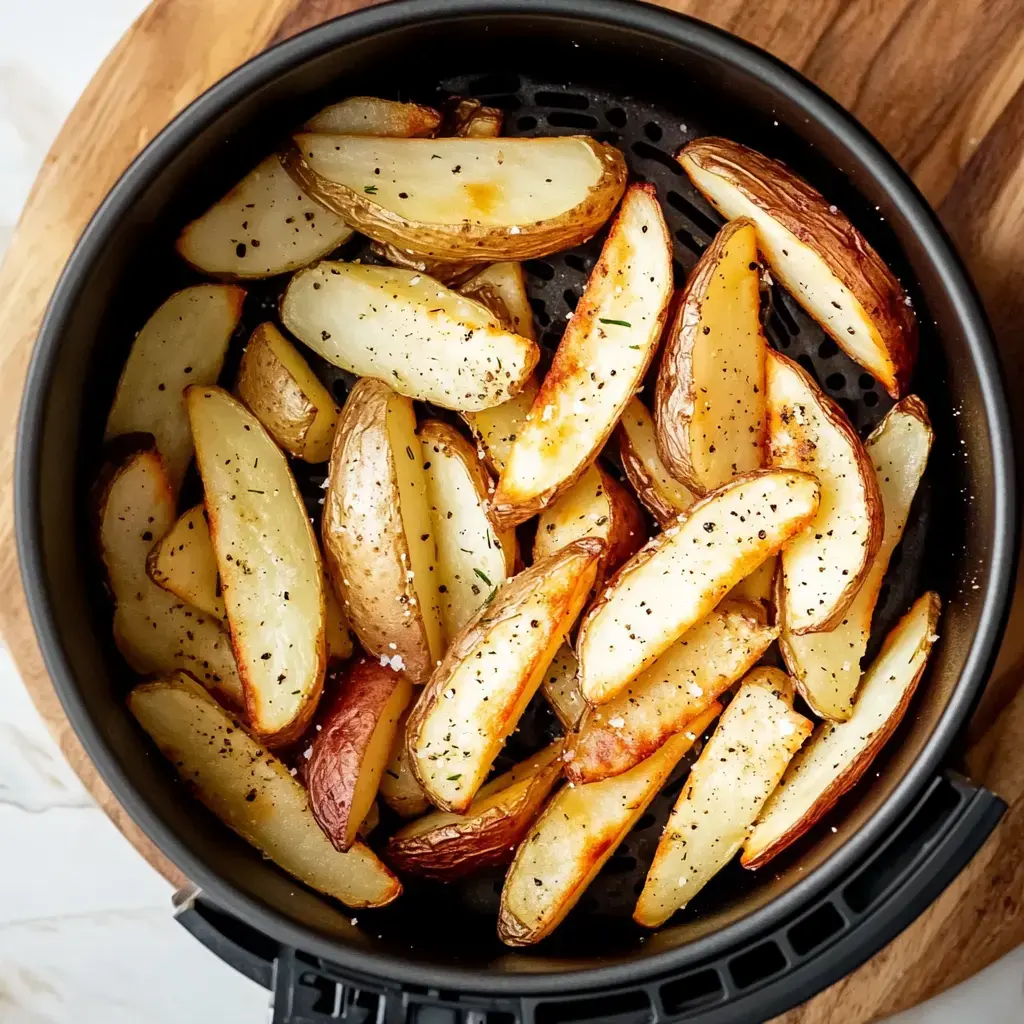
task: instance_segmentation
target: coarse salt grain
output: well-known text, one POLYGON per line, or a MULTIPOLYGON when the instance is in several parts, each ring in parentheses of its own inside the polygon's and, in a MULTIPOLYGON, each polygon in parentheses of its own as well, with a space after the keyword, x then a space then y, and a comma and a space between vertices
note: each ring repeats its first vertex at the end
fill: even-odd
POLYGON ((304 758, 308 760, 311 756, 313 751, 311 744, 303 753, 304 758))
POLYGON ((613 728, 620 729, 624 727, 625 723, 624 719, 620 716, 616 716, 609 719, 609 725, 613 728))

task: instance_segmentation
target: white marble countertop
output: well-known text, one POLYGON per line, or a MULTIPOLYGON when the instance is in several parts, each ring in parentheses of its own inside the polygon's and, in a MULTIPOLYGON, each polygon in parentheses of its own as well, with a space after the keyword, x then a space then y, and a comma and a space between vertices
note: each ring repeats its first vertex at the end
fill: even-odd
MULTIPOLYGON (((0 648, 0 1023, 5 1024, 214 1024, 256 1024, 267 1019, 267 993, 216 959, 171 919, 169 885, 146 864, 93 803, 59 753, 32 706, 6 653, 0 648)), ((6 249, 21 206, 53 137, 96 68, 145 5, 145 0, 0 0, 0 258, 6 249)), ((945 995, 891 1020, 889 1024, 1007 1024, 1024 1021, 1024 951, 1024 947, 945 995)))

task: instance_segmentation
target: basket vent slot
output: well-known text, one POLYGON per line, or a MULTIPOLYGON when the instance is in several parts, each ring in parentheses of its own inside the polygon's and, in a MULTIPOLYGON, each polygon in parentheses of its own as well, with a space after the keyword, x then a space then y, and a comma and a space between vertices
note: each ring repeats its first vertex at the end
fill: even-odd
POLYGON ((774 941, 768 941, 744 953, 729 962, 729 970, 736 987, 741 990, 755 985, 786 969, 787 960, 781 948, 774 941))
POLYGON ((725 997, 725 989, 717 971, 711 968, 689 974, 665 984, 660 991, 661 999, 667 1013, 673 1015, 686 1011, 695 1010, 716 1003, 725 997))

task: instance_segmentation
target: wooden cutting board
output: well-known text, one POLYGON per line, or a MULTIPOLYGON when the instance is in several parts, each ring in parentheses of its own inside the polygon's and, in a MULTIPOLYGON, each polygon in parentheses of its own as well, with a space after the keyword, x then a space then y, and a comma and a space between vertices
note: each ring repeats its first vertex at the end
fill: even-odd
MULTIPOLYGON (((1024 378, 1024 161, 1024 4, 1017 0, 662 0, 663 4, 730 30, 797 67, 858 117, 905 167, 940 214, 973 273, 999 337, 1011 395, 1019 395, 1024 378)), ((232 69, 277 41, 338 15, 370 4, 359 0, 154 0, 96 74, 55 141, 33 188, 0 274, 0 379, 6 380, 8 399, 0 405, 0 579, 16 580, 11 481, 18 396, 41 317, 58 274, 88 218, 129 161, 187 103, 232 69)), ((779 1020, 792 1024, 860 1024, 918 1003, 973 974, 1024 940, 1024 700, 1018 689, 1024 666, 1024 597, 1015 604, 1007 640, 971 730, 971 772, 1010 803, 1009 813, 971 865, 929 911, 879 955, 845 980, 779 1020)), ((175 884, 184 879, 136 828, 100 780, 66 721, 41 662, 22 592, 13 587, 0 608, 0 627, 23 679, 64 753, 100 805, 147 860, 175 884)))

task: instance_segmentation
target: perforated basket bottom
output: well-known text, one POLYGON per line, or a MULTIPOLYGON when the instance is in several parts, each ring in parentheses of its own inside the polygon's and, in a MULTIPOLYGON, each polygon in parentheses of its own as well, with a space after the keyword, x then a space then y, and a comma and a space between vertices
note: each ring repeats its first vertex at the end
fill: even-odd
MULTIPOLYGON (((505 135, 516 136, 586 134, 619 147, 625 154, 633 180, 652 182, 656 187, 673 238, 676 285, 680 286, 721 223, 672 158, 688 140, 707 134, 696 114, 682 117, 664 107, 592 89, 585 92, 521 75, 456 76, 439 82, 436 96, 415 97, 429 103, 453 94, 475 97, 506 110, 505 135)), ((578 957, 607 947, 609 929, 637 932, 630 919, 660 835, 692 760, 699 751, 699 743, 681 765, 546 947, 578 957), (603 922, 598 936, 587 924, 596 917, 603 922)), ((851 361, 781 287, 772 286, 765 308, 765 330, 772 344, 802 364, 844 409, 863 437, 880 421, 893 402, 872 377, 851 361)), ((494 943, 494 923, 504 871, 496 869, 445 886, 411 881, 399 908, 389 908, 374 915, 383 930, 403 934, 412 913, 460 914, 459 929, 467 942, 494 943)), ((548 358, 560 341, 566 322, 581 296, 604 239, 604 232, 578 248, 524 264, 540 342, 548 358)), ((930 505, 930 488, 926 474, 899 549, 894 554, 877 609, 869 655, 919 590, 930 505)), ((496 772, 549 742, 560 732, 553 715, 539 696, 532 704, 497 765, 496 772)), ((242 342, 259 322, 275 316, 285 277, 249 286, 249 296, 226 376, 232 380, 242 342)), ((758 884, 756 875, 732 865, 718 876, 683 913, 692 916, 758 884)), ((311 515, 319 526, 325 467, 295 463, 295 469, 311 515)), ((352 382, 352 377, 305 350, 311 364, 341 403, 352 382)), ((337 256, 376 261, 365 244, 349 244, 337 256)), ((386 817, 375 841, 395 823, 386 817)), ((430 414, 453 418, 432 408, 430 414)))

